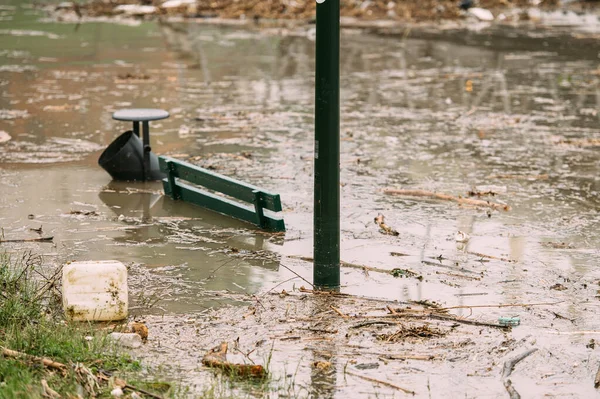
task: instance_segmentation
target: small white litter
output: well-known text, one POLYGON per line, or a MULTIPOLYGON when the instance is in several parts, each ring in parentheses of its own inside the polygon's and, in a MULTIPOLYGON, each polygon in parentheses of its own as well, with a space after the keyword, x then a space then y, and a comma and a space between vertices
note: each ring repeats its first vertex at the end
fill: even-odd
POLYGON ((114 8, 114 12, 120 13, 124 13, 128 15, 142 15, 153 14, 158 11, 157 7, 153 6, 148 6, 132 4, 125 5, 120 5, 114 8))
POLYGON ((470 237, 467 233, 460 231, 458 231, 455 235, 455 241, 459 243, 465 243, 469 241, 470 237))
POLYGON ((473 7, 468 9, 468 13, 469 13, 477 18, 482 21, 491 21, 495 20, 493 15, 489 10, 477 7, 473 7))

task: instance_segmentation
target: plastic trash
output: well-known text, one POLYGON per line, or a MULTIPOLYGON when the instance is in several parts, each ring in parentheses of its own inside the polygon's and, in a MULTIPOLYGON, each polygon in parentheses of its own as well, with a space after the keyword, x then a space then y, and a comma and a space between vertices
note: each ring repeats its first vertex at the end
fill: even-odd
POLYGON ((91 261, 75 262, 65 265, 63 269, 63 306, 66 317, 74 321, 109 321, 126 319, 128 312, 128 300, 127 269, 121 262, 110 260, 106 261, 91 261))
POLYGON ((495 20, 493 15, 489 10, 477 7, 472 7, 474 8, 469 8, 467 12, 482 21, 491 21, 495 20))
POLYGON ((505 326, 516 326, 520 325, 520 319, 517 315, 512 317, 499 317, 498 321, 500 325, 505 326))
POLYGON ((136 333, 124 333, 114 332, 108 335, 109 339, 122 346, 132 348, 137 348, 142 346, 142 338, 136 333))

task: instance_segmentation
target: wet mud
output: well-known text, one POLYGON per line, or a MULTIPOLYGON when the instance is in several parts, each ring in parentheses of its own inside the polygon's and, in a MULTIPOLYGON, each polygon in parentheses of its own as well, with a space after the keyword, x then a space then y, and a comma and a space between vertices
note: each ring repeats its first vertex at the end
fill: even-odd
POLYGON ((129 265, 132 316, 147 323, 151 336, 139 355, 151 364, 174 364, 164 374, 190 384, 195 395, 211 387, 233 390, 231 395, 259 396, 255 386, 214 380, 213 373, 200 366, 202 354, 222 341, 239 341, 240 349, 262 364, 271 355, 272 390, 280 395, 340 397, 358 392, 362 397, 405 397, 406 392, 347 373, 389 382, 415 392, 417 396, 508 397, 502 374, 504 362, 532 348, 539 349, 516 365, 509 379, 522 396, 595 397, 594 381, 600 357, 590 340, 598 337, 599 273, 597 269, 599 208, 599 142, 600 78, 597 43, 558 30, 542 31, 494 27, 478 32, 414 30, 404 35, 377 35, 354 29, 343 31, 341 64, 342 292, 351 297, 323 296, 298 291, 312 280, 312 206, 314 37, 308 28, 252 30, 203 24, 139 22, 134 24, 40 22, 41 11, 16 2, 1 9, 0 36, 0 225, 3 239, 28 239, 50 234, 52 242, 0 243, 2 251, 39 253, 50 268, 71 260, 119 259, 129 265), (164 108, 172 117, 151 124, 153 152, 180 158, 281 194, 287 231, 284 235, 266 234, 249 225, 164 197, 160 183, 115 182, 96 164, 100 152, 129 125, 110 119, 114 110, 131 107, 164 108), (495 324, 502 317, 518 317, 521 324, 509 330, 428 318, 405 320, 388 310, 435 303, 455 317, 495 324), (509 211, 436 198, 386 194, 389 189, 426 191, 508 205, 509 211), (389 359, 389 355, 433 355, 433 359, 389 359), (374 220, 380 214, 396 235, 386 234, 374 220), (382 320, 400 324, 353 325, 382 320))

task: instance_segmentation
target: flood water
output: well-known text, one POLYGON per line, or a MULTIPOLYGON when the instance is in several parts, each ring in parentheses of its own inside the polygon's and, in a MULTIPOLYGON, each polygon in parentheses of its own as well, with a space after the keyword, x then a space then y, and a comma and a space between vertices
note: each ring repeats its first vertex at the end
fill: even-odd
MULTIPOLYGON (((295 274, 311 280, 313 266, 297 257, 312 257, 312 209, 314 40, 311 30, 264 30, 197 24, 144 22, 136 24, 86 23, 79 25, 46 20, 40 10, 15 2, 0 9, 0 226, 6 239, 39 237, 32 229, 42 228, 44 235, 55 236, 52 243, 1 244, 4 251, 41 253, 49 266, 72 260, 118 259, 130 266, 133 303, 139 308, 152 297, 160 298, 155 312, 189 314, 236 301, 222 298, 223 291, 251 294, 271 290, 307 285, 295 274), (163 196, 161 183, 114 182, 96 162, 103 149, 130 125, 110 118, 115 109, 130 108, 165 108, 172 117, 150 124, 153 152, 189 161, 281 194, 287 231, 284 235, 265 234, 246 224, 163 196)), ((486 33, 445 32, 386 37, 349 29, 342 33, 341 72, 341 167, 342 261, 384 269, 407 268, 424 276, 422 281, 342 267, 342 292, 399 300, 429 300, 451 305, 565 300, 560 314, 578 320, 564 329, 595 330, 600 327, 597 310, 600 185, 600 45, 568 35, 531 30, 524 33, 505 26, 486 33), (464 196, 470 191, 495 192, 491 200, 512 206, 508 212, 458 206, 454 203, 384 194, 385 188, 420 189, 464 196), (480 281, 456 281, 448 276, 460 267, 485 276, 480 281), (383 235, 373 220, 380 212, 399 235, 383 235), (457 247, 454 234, 459 230, 472 236, 466 249, 457 247), (517 261, 510 263, 468 255, 469 251, 517 261), (549 290, 556 282, 568 287, 565 291, 549 290)), ((573 392, 573 384, 561 381, 563 392, 573 392)), ((578 394, 595 392, 577 387, 578 394)), ((533 331, 524 325, 523 336, 533 331)))

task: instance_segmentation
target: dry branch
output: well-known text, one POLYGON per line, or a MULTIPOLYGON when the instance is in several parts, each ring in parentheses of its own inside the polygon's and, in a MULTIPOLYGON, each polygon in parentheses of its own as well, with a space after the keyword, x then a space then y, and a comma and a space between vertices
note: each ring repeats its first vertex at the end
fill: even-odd
POLYGON ((440 262, 434 262, 426 260, 422 260, 421 263, 427 265, 443 268, 460 272, 465 273, 481 276, 483 272, 477 272, 461 267, 447 265, 440 262))
POLYGON ((212 349, 206 353, 202 360, 202 364, 208 367, 218 368, 233 373, 238 376, 245 377, 264 378, 267 376, 267 372, 262 365, 257 365, 235 364, 227 361, 226 357, 228 345, 226 342, 222 342, 219 346, 212 349))
POLYGON ((343 318, 347 319, 349 316, 345 314, 339 309, 335 307, 332 305, 330 305, 330 308, 336 312, 339 315, 343 318))
POLYGON ((470 251, 469 251, 466 253, 484 258, 498 260, 506 262, 513 263, 517 262, 517 261, 512 259, 500 257, 498 257, 491 255, 487 255, 482 253, 470 251))
POLYGON ((392 360, 421 360, 425 361, 434 360, 436 356, 432 355, 419 355, 399 354, 381 354, 379 356, 385 359, 392 360))
POLYGON ((533 348, 528 350, 513 358, 506 361, 505 362, 503 367, 502 378, 507 378, 510 376, 515 365, 533 353, 537 351, 537 348, 533 348))
MULTIPOLYGON (((340 266, 345 267, 359 269, 365 271, 381 273, 386 274, 391 274, 394 269, 391 270, 369 266, 352 263, 347 262, 343 261, 340 261, 340 266)), ((307 262, 314 262, 314 259, 311 257, 300 256, 294 255, 288 255, 288 258, 297 259, 307 262)), ((409 269, 404 269, 418 277, 419 274, 409 269)), ((470 271, 467 272, 478 274, 477 273, 470 271)))
POLYGON ((492 308, 515 307, 522 307, 539 306, 552 305, 559 304, 565 301, 558 301, 556 302, 551 302, 529 303, 502 304, 470 305, 455 306, 451 307, 439 308, 445 311, 455 309, 459 309, 482 308, 492 308))
POLYGON ((396 325, 400 323, 396 322, 391 322, 375 320, 376 321, 368 321, 356 324, 348 327, 350 329, 354 329, 372 325, 378 325, 376 324, 383 325, 396 325))
POLYGON ((51 360, 51 359, 39 357, 16 351, 7 348, 1 347, 3 356, 17 359, 26 360, 33 362, 40 362, 45 366, 63 372, 67 371, 67 366, 64 364, 51 360))
POLYGON ((43 391, 42 395, 47 398, 53 399, 57 399, 61 398, 61 395, 50 387, 45 379, 40 380, 42 387, 43 391))
POLYGON ((512 385, 511 380, 507 378, 510 376, 515 365, 524 359, 528 356, 537 351, 537 348, 532 348, 513 358, 505 361, 502 372, 503 384, 508 393, 509 393, 510 399, 520 399, 521 397, 519 393, 515 389, 512 385))
POLYGON ((597 388, 600 386, 600 365, 598 369, 598 370, 595 376, 594 383, 594 387, 597 388))
POLYGON ((382 214, 378 214, 378 216, 374 218, 374 222, 380 227, 382 233, 390 235, 397 236, 399 235, 399 232, 392 228, 384 222, 384 217, 382 214))
POLYGON ((510 379, 506 379, 504 382, 505 389, 506 389, 509 395, 510 399, 521 399, 521 397, 520 395, 515 389, 512 385, 512 381, 510 379))
POLYGON ((443 313, 441 313, 442 309, 435 312, 421 311, 412 311, 408 312, 402 309, 393 310, 391 314, 382 317, 414 318, 419 319, 434 319, 444 321, 450 321, 458 323, 472 325, 496 328, 504 330, 511 330, 510 326, 503 325, 494 323, 482 322, 468 319, 443 313))
POLYGON ((389 387, 399 390, 408 394, 415 395, 415 392, 410 390, 391 383, 373 378, 365 376, 349 371, 345 371, 346 374, 352 375, 365 380, 368 381, 389 387))
POLYGON ((509 205, 491 202, 491 201, 480 200, 468 198, 458 197, 446 194, 433 192, 424 190, 415 190, 393 189, 386 189, 382 192, 386 194, 429 198, 454 202, 463 205, 467 205, 483 207, 488 207, 497 210, 509 211, 511 208, 509 205))
POLYGON ((48 242, 53 240, 53 236, 48 236, 50 237, 42 237, 26 239, 0 239, 0 243, 6 243, 27 242, 48 242))

